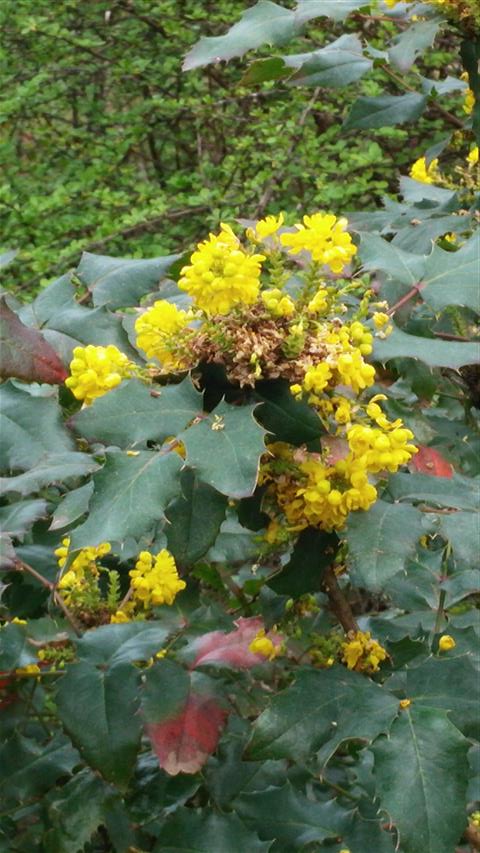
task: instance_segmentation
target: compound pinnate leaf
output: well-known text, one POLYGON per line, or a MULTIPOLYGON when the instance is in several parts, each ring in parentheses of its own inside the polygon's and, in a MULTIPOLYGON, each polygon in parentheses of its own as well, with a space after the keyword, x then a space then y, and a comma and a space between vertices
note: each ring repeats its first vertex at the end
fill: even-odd
POLYGON ((207 484, 200 481, 190 469, 184 469, 181 474, 181 486, 182 492, 168 507, 165 513, 168 523, 165 531, 167 538, 168 548, 180 565, 189 566, 202 557, 215 542, 225 517, 227 498, 207 484))
POLYGON ((268 758, 289 758, 299 761, 305 760, 314 752, 321 750, 321 760, 326 763, 342 741, 353 738, 369 741, 388 730, 398 708, 398 701, 366 677, 336 665, 333 669, 320 671, 300 670, 294 684, 273 698, 269 706, 254 723, 251 741, 247 749, 248 757, 257 760, 268 758))
POLYGON ((11 310, 3 297, 0 300, 0 342, 2 350, 2 359, 0 374, 2 378, 14 377, 29 382, 37 382, 51 384, 62 384, 67 377, 68 373, 54 349, 47 342, 41 333, 24 325, 16 314, 11 310))
POLYGON ((94 306, 100 306, 107 305, 111 308, 137 306, 142 296, 151 291, 158 289, 158 284, 175 261, 179 259, 180 255, 172 255, 150 259, 127 259, 91 254, 87 252, 82 255, 77 271, 78 278, 91 290, 94 306))
POLYGON ((295 850, 303 850, 306 845, 330 839, 337 839, 342 836, 342 832, 347 822, 348 815, 333 799, 322 803, 309 800, 302 792, 296 791, 288 781, 283 787, 243 794, 235 800, 235 810, 244 822, 258 833, 260 838, 266 840, 275 840, 285 845, 282 849, 295 850))
POLYGON ((461 804, 465 801, 468 778, 467 755, 469 744, 443 712, 432 708, 418 707, 414 701, 410 707, 402 711, 393 724, 388 737, 380 739, 373 747, 377 790, 381 808, 386 810, 399 832, 401 848, 407 853, 451 853, 466 827, 466 818, 461 804))
POLYGON ((169 436, 175 435, 187 425, 202 409, 202 396, 194 387, 191 380, 187 378, 177 385, 170 385, 152 393, 148 387, 137 379, 132 379, 94 401, 92 405, 78 412, 70 421, 75 430, 90 441, 95 441, 118 446, 122 448, 133 447, 151 440, 161 442, 169 436))
POLYGON ((197 812, 190 808, 178 808, 174 815, 169 817, 160 831, 154 853, 212 853, 216 851, 224 853, 266 853, 270 848, 270 842, 262 842, 254 831, 248 829, 236 814, 232 813, 224 814, 219 814, 209 809, 203 809, 197 812))
POLYGON ((141 721, 137 713, 139 705, 138 670, 129 663, 119 663, 110 668, 97 666, 87 660, 71 665, 60 681, 56 697, 59 716, 65 729, 87 764, 99 771, 105 779, 122 787, 127 783, 134 766, 141 735, 141 721))
POLYGON ((147 732, 161 767, 170 775, 198 772, 216 748, 227 714, 226 710, 219 704, 214 692, 214 682, 198 673, 190 673, 172 661, 162 660, 146 672, 146 681, 142 697, 142 706, 147 732))
POLYGON ((372 129, 401 124, 418 119, 425 109, 428 100, 426 96, 415 93, 410 93, 405 95, 397 96, 386 95, 375 97, 361 97, 353 104, 352 108, 343 125, 344 130, 359 129, 372 129))
POLYGON ((404 504, 390 504, 379 499, 367 513, 357 512, 350 515, 347 526, 346 535, 349 550, 350 572, 353 582, 369 590, 380 591, 388 580, 404 568, 406 562, 414 553, 418 540, 423 533, 421 512, 414 507, 404 504))
POLYGON ((209 484, 222 494, 234 498, 248 497, 253 493, 257 480, 260 457, 265 452, 264 431, 254 418, 255 405, 235 406, 222 402, 211 412, 178 436, 186 448, 186 460, 188 465, 196 470, 200 479, 209 484))
POLYGON ((139 451, 137 456, 130 456, 119 451, 107 452, 105 465, 94 477, 94 491, 90 501, 88 519, 71 534, 71 549, 96 545, 104 541, 122 541, 129 536, 138 537, 164 517, 164 510, 171 499, 179 492, 179 472, 182 466, 182 461, 176 453, 163 454, 151 451, 139 451))
POLYGON ((259 0, 256 5, 246 11, 242 17, 224 36, 214 37, 203 37, 190 51, 184 59, 183 70, 190 70, 216 62, 241 56, 247 52, 264 44, 277 45, 283 44, 299 31, 300 26, 295 17, 295 13, 269 0, 259 0))

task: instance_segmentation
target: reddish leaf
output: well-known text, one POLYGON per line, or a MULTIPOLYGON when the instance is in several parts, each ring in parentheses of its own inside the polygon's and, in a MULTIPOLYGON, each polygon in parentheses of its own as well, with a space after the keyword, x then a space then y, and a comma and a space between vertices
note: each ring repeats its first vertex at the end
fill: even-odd
MULTIPOLYGON (((217 631, 208 633, 192 643, 189 650, 196 654, 191 668, 195 668, 201 665, 219 663, 242 669, 247 669, 266 661, 265 655, 249 651, 249 646, 259 632, 264 630, 263 620, 259 617, 244 618, 240 617, 235 623, 237 627, 235 631, 228 633, 217 631)), ((266 635, 276 647, 280 647, 282 643, 282 636, 271 632, 266 635)))
POLYGON ((0 377, 5 378, 14 377, 29 382, 36 382, 52 384, 61 384, 67 378, 68 374, 57 354, 47 342, 40 332, 35 329, 25 326, 18 317, 9 307, 4 298, 0 298, 0 342, 2 353, 2 360, 0 368, 0 377))
POLYGON ((412 458, 411 464, 418 472, 433 476, 451 478, 454 472, 450 463, 437 451, 430 447, 420 445, 418 453, 412 458))
POLYGON ((190 692, 184 708, 176 718, 160 723, 147 723, 146 730, 159 761, 160 766, 170 775, 175 775, 181 772, 193 774, 199 771, 211 754, 215 751, 227 714, 227 712, 213 699, 190 692))

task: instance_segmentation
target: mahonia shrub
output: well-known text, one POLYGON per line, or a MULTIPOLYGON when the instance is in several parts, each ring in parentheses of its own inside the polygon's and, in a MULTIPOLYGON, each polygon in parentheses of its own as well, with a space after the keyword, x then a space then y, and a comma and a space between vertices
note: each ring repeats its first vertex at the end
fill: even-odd
MULTIPOLYGON (((452 853, 478 847, 478 577, 473 567, 478 556, 478 323, 477 100, 475 4, 371 4, 369 13, 392 25, 413 59, 437 29, 460 37, 468 81, 460 79, 457 130, 444 146, 413 161, 401 184, 402 199, 370 213, 320 209, 221 223, 188 254, 141 260, 85 254, 77 268, 48 285, 29 306, 0 300, 2 336, 2 567, 0 649, 1 782, 0 850, 70 853, 85 850, 224 853, 301 850, 340 853, 452 853)), ((285 43, 314 6, 301 1, 295 11, 261 0, 228 33, 194 47, 187 66, 233 57, 264 40, 285 43)), ((315 84, 335 82, 335 65, 366 64, 362 46, 348 28, 327 56, 262 59, 249 73, 260 79, 305 65, 315 84)), ((405 97, 418 115, 418 97, 408 93, 365 98, 348 121, 361 120, 405 97)), ((317 2, 315 14, 365 14, 365 3, 348 0, 341 12, 317 2)))

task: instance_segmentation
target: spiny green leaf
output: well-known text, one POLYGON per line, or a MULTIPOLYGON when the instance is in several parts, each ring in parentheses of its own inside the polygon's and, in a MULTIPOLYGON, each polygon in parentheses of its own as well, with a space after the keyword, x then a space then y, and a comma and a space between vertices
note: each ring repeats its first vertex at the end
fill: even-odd
POLYGON ((108 665, 112 667, 121 664, 147 660, 162 649, 168 636, 178 628, 178 618, 175 613, 172 617, 163 615, 161 623, 152 621, 105 625, 100 626, 93 631, 88 631, 77 643, 77 653, 80 659, 97 664, 108 665))
POLYGON ((179 808, 167 820, 160 831, 154 853, 212 853, 217 850, 226 853, 265 853, 270 849, 270 843, 260 841, 256 833, 248 829, 234 813, 218 814, 207 808, 197 811, 185 808, 179 808))
POLYGON ((274 840, 288 846, 283 849, 294 850, 303 850, 305 845, 341 836, 346 823, 346 812, 333 800, 322 803, 313 801, 294 789, 288 781, 283 787, 243 794, 235 800, 235 810, 246 824, 256 831, 262 840, 274 840))
POLYGON ((93 493, 94 485, 92 479, 82 486, 78 488, 66 493, 61 502, 57 507, 53 514, 49 530, 53 531, 60 530, 78 520, 81 516, 87 512, 90 499, 93 493))
POLYGON ((129 663, 119 663, 110 669, 100 668, 86 661, 70 665, 67 672, 60 681, 56 696, 58 712, 63 725, 85 761, 93 768, 99 771, 104 778, 122 787, 126 784, 132 772, 140 740, 141 723, 137 713, 139 705, 138 670, 129 663))
POLYGON ((55 483, 65 483, 71 478, 80 477, 97 470, 99 466, 92 457, 87 454, 78 452, 67 452, 63 453, 50 453, 44 456, 31 470, 13 477, 0 478, 0 488, 7 494, 18 493, 22 495, 28 495, 41 489, 45 486, 55 483))
POLYGON ((348 521, 346 535, 349 551, 349 572, 354 583, 370 590, 378 591, 382 589, 386 581, 404 568, 406 562, 413 554, 419 538, 424 532, 421 522, 422 516, 418 510, 411 506, 396 504, 389 504, 379 499, 368 512, 356 512, 351 514, 348 521))
POLYGON ((348 116, 343 125, 344 130, 361 129, 372 129, 401 124, 418 119, 423 112, 427 104, 427 97, 416 93, 410 93, 405 95, 397 96, 384 95, 376 97, 361 97, 354 103, 348 116))
POLYGON ((450 305, 457 305, 466 307, 480 313, 479 261, 480 257, 480 235, 477 231, 468 241, 455 252, 448 252, 435 245, 431 254, 427 257, 426 262, 421 295, 425 302, 431 306, 435 311, 440 311, 450 305))
POLYGON ((51 853, 77 853, 84 850, 85 845, 90 839, 100 824, 104 823, 107 804, 111 801, 114 795, 112 790, 96 775, 85 768, 57 791, 52 791, 53 795, 48 804, 49 829, 44 837, 44 848, 51 853))
POLYGON ((228 60, 243 54, 264 44, 281 45, 293 37, 300 28, 293 12, 269 0, 260 0, 256 4, 245 12, 240 21, 233 26, 224 36, 216 37, 203 37, 189 52, 186 56, 183 65, 183 70, 190 70, 223 60, 228 60))
POLYGON ((440 529, 443 537, 452 545, 455 558, 473 566, 478 558, 480 539, 480 518, 477 512, 454 512, 456 513, 440 515, 440 529))
POLYGON ((157 290, 159 282, 164 278, 172 264, 182 256, 172 255, 150 259, 128 259, 92 254, 84 252, 76 273, 83 283, 87 285, 92 294, 94 306, 108 305, 112 308, 135 306, 146 293, 157 290))
POLYGON ((0 781, 4 790, 4 794, 7 802, 29 799, 40 795, 51 787, 59 777, 69 774, 80 761, 80 757, 70 742, 63 734, 59 733, 52 738, 47 744, 39 743, 18 733, 14 732, 11 738, 6 741, 0 750, 0 781))
POLYGON ((94 477, 94 490, 89 506, 89 515, 86 521, 71 534, 71 549, 96 545, 104 541, 123 541, 129 536, 138 537, 164 517, 164 510, 172 498, 178 493, 179 487, 178 475, 183 463, 176 453, 163 454, 150 451, 140 451, 137 456, 132 457, 119 451, 107 452, 105 465, 94 477))
POLYGON ((393 39, 393 44, 388 53, 390 62, 403 72, 408 71, 415 61, 417 55, 427 48, 431 46, 434 40, 440 24, 440 19, 428 21, 420 21, 415 23, 406 29, 393 39))
POLYGON ((174 436, 188 424, 202 409, 202 396, 194 387, 191 381, 188 377, 177 385, 170 385, 152 393, 148 387, 137 379, 132 379, 94 401, 92 405, 78 412, 71 420, 74 429, 91 442, 101 442, 125 448, 143 444, 148 440, 161 442, 169 436, 174 436))
POLYGON ((257 479, 260 457, 265 450, 264 439, 264 431, 254 419, 255 406, 235 406, 222 402, 208 415, 178 436, 186 448, 186 460, 188 465, 197 471, 199 478, 223 494, 233 498, 239 498, 251 495, 254 491, 257 479))
POLYGON ((256 410, 255 417, 266 430, 274 434, 277 440, 291 443, 297 446, 314 441, 325 431, 318 414, 305 402, 296 400, 290 392, 288 383, 278 380, 257 383, 255 390, 255 396, 263 405, 256 410))
POLYGON ((286 65, 297 69, 289 81, 290 84, 302 86, 307 85, 320 86, 328 88, 335 88, 344 86, 361 78, 370 69, 374 63, 363 54, 361 42, 357 35, 345 34, 326 46, 309 54, 291 55, 283 58, 286 65))
POLYGON ((74 450, 74 443, 64 426, 55 390, 47 396, 35 397, 17 387, 10 382, 6 382, 0 388, 0 449, 3 470, 25 470, 33 467, 47 452, 58 453, 74 450))
POLYGON ((442 712, 434 709, 417 707, 415 703, 407 709, 403 710, 393 724, 388 738, 382 738, 373 746, 377 792, 381 807, 387 811, 399 832, 401 846, 405 853, 451 853, 467 825, 463 805, 465 799, 468 776, 467 762, 468 742, 442 712))
POLYGON ((251 740, 247 752, 249 758, 260 760, 266 758, 290 758, 296 761, 303 761, 321 749, 321 761, 325 764, 342 741, 353 738, 369 741, 388 729, 397 711, 398 701, 374 683, 367 677, 348 670, 340 665, 328 670, 299 670, 294 684, 273 698, 269 706, 254 723, 251 740))
POLYGON ((0 528, 3 533, 23 541, 25 535, 31 528, 35 521, 46 516, 47 501, 41 499, 36 500, 31 500, 19 501, 0 508, 0 528))
POLYGON ((375 339, 373 357, 378 362, 385 363, 394 358, 411 358, 421 360, 430 367, 449 367, 453 369, 457 369, 465 365, 477 363, 480 357, 480 346, 476 343, 464 343, 417 336, 405 333, 401 329, 394 327, 393 331, 385 340, 375 339))
POLYGON ((401 472, 393 475, 389 478, 387 488, 388 492, 395 501, 404 501, 427 504, 440 507, 448 507, 475 512, 478 508, 479 478, 470 478, 457 474, 450 478, 446 477, 434 477, 423 474, 409 474, 401 472))
POLYGON ((171 503, 165 513, 168 523, 166 530, 168 548, 180 565, 189 566, 202 557, 215 542, 225 517, 227 502, 226 497, 205 483, 200 481, 191 470, 185 469, 181 476, 181 482, 182 494, 171 503))
POLYGON ((335 546, 338 546, 338 537, 334 534, 328 534, 312 528, 308 528, 301 532, 296 542, 290 559, 281 572, 268 581, 268 586, 278 594, 298 597, 306 593, 319 591, 322 586, 325 568, 332 563, 335 553, 335 546))
POLYGON ((365 5, 364 0, 298 0, 298 3, 295 14, 299 23, 303 23, 317 17, 328 17, 336 21, 344 20, 349 14, 365 5))

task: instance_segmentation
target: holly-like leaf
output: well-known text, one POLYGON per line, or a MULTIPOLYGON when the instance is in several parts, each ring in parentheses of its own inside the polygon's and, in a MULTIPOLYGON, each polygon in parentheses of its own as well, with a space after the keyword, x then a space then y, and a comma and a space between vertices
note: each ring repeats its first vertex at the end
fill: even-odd
POLYGON ((288 41, 299 31, 300 27, 295 17, 295 13, 269 0, 260 0, 256 4, 245 12, 240 21, 233 26, 224 36, 214 37, 203 37, 189 52, 186 56, 183 65, 183 70, 190 70, 223 60, 227 60, 244 55, 248 51, 256 48, 264 44, 280 45, 288 41))
POLYGON ((423 284, 421 295, 425 302, 432 307, 434 311, 440 311, 450 305, 464 306, 480 313, 479 263, 480 251, 480 235, 477 231, 468 241, 455 252, 448 252, 435 245, 426 262, 423 284))
POLYGON ((179 622, 176 614, 171 617, 162 616, 162 622, 134 622, 99 626, 95 631, 86 632, 82 638, 77 642, 77 653, 80 659, 99 665, 112 667, 122 664, 146 661, 162 649, 169 635, 178 628, 179 622))
POLYGON ((361 42, 357 35, 349 34, 344 34, 325 47, 307 54, 284 56, 285 65, 298 68, 288 82, 300 86, 308 85, 321 86, 327 88, 335 88, 344 86, 361 78, 365 73, 371 69, 373 62, 363 54, 361 42))
POLYGON ((466 825, 466 818, 461 804, 465 801, 468 777, 467 756, 469 743, 442 712, 431 708, 422 708, 414 704, 402 711, 393 724, 388 737, 378 741, 373 747, 375 759, 375 776, 380 806, 388 812, 399 833, 401 848, 407 853, 451 853, 459 840, 466 825))
POLYGON ((205 483, 199 481, 193 472, 188 469, 184 469, 181 474, 181 488, 182 492, 168 507, 165 513, 168 523, 165 530, 167 538, 168 548, 179 565, 187 566, 191 565, 201 558, 215 542, 225 517, 227 502, 226 497, 205 483))
POLYGON ((24 470, 34 467, 39 460, 48 453, 59 453, 74 450, 74 443, 64 426, 55 391, 47 396, 33 396, 26 391, 17 387, 10 382, 6 382, 0 388, 0 449, 3 470, 24 470))
POLYGON ((78 773, 65 785, 53 792, 53 796, 48 802, 48 814, 49 828, 43 840, 45 849, 52 853, 79 853, 84 850, 86 844, 100 825, 105 822, 106 808, 113 795, 112 789, 103 782, 97 775, 93 775, 90 770, 85 769, 78 773))
POLYGON ((53 531, 60 530, 76 521, 87 512, 90 499, 93 493, 94 482, 90 480, 82 486, 78 488, 66 493, 63 499, 54 512, 52 518, 49 530, 53 531))
POLYGON ((440 530, 443 537, 452 545, 455 558, 465 562, 466 564, 474 566, 478 558, 479 547, 480 543, 480 520, 478 512, 463 512, 462 511, 449 514, 442 514, 440 517, 440 530))
POLYGON ((269 706, 254 723, 252 737, 247 752, 249 758, 260 760, 267 758, 289 758, 299 762, 305 760, 321 748, 320 760, 326 763, 341 742, 348 739, 357 739, 369 741, 388 730, 398 708, 398 700, 364 676, 340 666, 327 670, 300 670, 293 685, 274 697, 269 706))
POLYGON ((59 777, 69 774, 80 761, 80 757, 69 741, 63 734, 59 733, 47 744, 41 744, 16 732, 3 744, 0 750, 0 781, 7 802, 26 800, 40 795, 51 787, 59 777))
POLYGON ((54 349, 47 342, 41 333, 24 325, 16 314, 12 311, 3 297, 0 297, 0 345, 2 349, 2 361, 0 369, 0 377, 5 378, 14 377, 29 382, 37 382, 51 384, 62 384, 67 377, 68 373, 54 349))
POLYGON ((478 510, 478 493, 479 483, 478 478, 469 478, 455 473, 452 477, 437 477, 433 480, 429 475, 398 473, 389 478, 387 489, 389 493, 395 501, 403 501, 425 503, 432 506, 445 507, 474 511, 478 510))
MULTIPOLYGON (((7 533, 0 533, 0 570, 6 571, 16 567, 17 557, 11 538, 7 533)), ((0 596, 5 587, 0 581, 0 596)))
MULTIPOLYGON (((249 646, 259 632, 265 628, 261 617, 241 617, 235 622, 236 630, 227 633, 220 631, 210 632, 193 641, 186 649, 187 656, 193 656, 192 668, 207 665, 213 665, 228 666, 240 669, 248 669, 254 666, 265 663, 266 659, 264 655, 250 651, 249 646)), ((267 636, 277 649, 282 645, 283 637, 275 632, 268 632, 267 636)))
POLYGON ((109 669, 105 667, 100 668, 87 661, 82 661, 69 667, 67 672, 60 681, 56 696, 58 713, 64 727, 86 762, 94 769, 98 770, 105 779, 122 787, 126 785, 133 769, 140 740, 141 722, 137 712, 139 705, 138 670, 129 663, 118 663, 109 669))
POLYGON ((124 448, 144 445, 147 440, 161 442, 169 436, 176 436, 202 409, 202 396, 194 387, 191 381, 188 377, 177 385, 166 386, 152 394, 150 389, 137 379, 131 379, 93 402, 93 404, 77 413, 70 422, 78 433, 92 442, 100 442, 124 448))
POLYGON ((399 96, 384 95, 376 97, 360 97, 354 103, 348 116, 343 125, 344 130, 361 129, 374 129, 406 123, 418 119, 423 112, 427 104, 428 98, 415 92, 399 96))
POLYGON ((97 470, 99 466, 92 457, 87 454, 78 452, 55 453, 45 455, 31 470, 17 476, 0 478, 0 488, 6 494, 18 493, 24 496, 37 491, 48 485, 55 483, 65 483, 71 478, 80 477, 97 470))
POLYGON ((35 521, 46 516, 47 503, 44 499, 20 501, 0 508, 0 527, 2 533, 23 541, 25 535, 31 528, 35 521))
POLYGON ((126 259, 92 254, 85 252, 82 257, 76 272, 81 281, 86 285, 92 294, 94 306, 102 306, 107 305, 111 308, 134 306, 138 305, 141 297, 150 292, 157 290, 160 282, 175 261, 179 259, 181 255, 172 255, 150 259, 126 259))
POLYGON ((315 411, 305 402, 295 400, 289 389, 288 383, 280 380, 257 383, 255 390, 255 396, 263 405, 257 408, 255 417, 264 428, 275 436, 276 440, 288 442, 297 446, 314 441, 325 431, 320 419, 315 411))
POLYGON ((332 563, 335 553, 335 546, 339 544, 336 534, 328 534, 313 528, 308 528, 301 532, 295 544, 290 560, 278 575, 268 581, 268 586, 278 594, 291 596, 296 598, 306 593, 319 591, 322 587, 324 571, 327 566, 332 563))
POLYGON ((137 538, 163 518, 166 506, 179 490, 179 472, 183 462, 176 453, 163 454, 150 451, 139 451, 137 456, 130 456, 118 451, 107 452, 105 465, 94 477, 94 491, 89 503, 89 514, 87 520, 72 532, 71 543, 72 549, 96 545, 104 541, 124 541, 129 535, 137 538))
POLYGON ((146 681, 142 698, 142 707, 147 732, 161 767, 170 775, 198 772, 209 756, 215 751, 226 717, 226 712, 215 697, 213 681, 197 672, 189 673, 173 661, 162 660, 146 672, 146 681))
POLYGON ((20 668, 36 662, 37 658, 36 653, 33 646, 29 643, 26 631, 24 626, 13 623, 8 623, 2 627, 0 653, 0 672, 11 672, 18 668, 20 668))
POLYGON ((200 479, 212 486, 221 493, 233 498, 242 498, 253 494, 257 479, 260 457, 265 452, 264 431, 254 418, 255 405, 235 406, 222 402, 210 413, 178 436, 186 448, 186 460, 188 465, 196 470, 200 479))
POLYGON ((406 561, 414 554, 417 543, 424 531, 421 524, 422 514, 413 506, 387 503, 379 499, 368 512, 356 512, 351 514, 348 521, 346 535, 349 551, 350 574, 354 583, 369 590, 380 591, 388 580, 404 568, 406 561))
POLYGON ((267 853, 271 846, 269 842, 262 842, 254 831, 248 829, 235 813, 219 814, 209 809, 203 809, 197 812, 190 808, 179 808, 167 820, 160 831, 153 853, 212 853, 216 851, 226 853, 267 853))
POLYGON ((295 789, 288 781, 283 787, 243 794, 235 800, 235 811, 247 825, 254 829, 262 840, 275 840, 283 845, 284 850, 303 850, 306 845, 340 837, 345 826, 347 813, 333 800, 322 803, 313 801, 295 789))
POLYGON ((406 72, 410 69, 419 53, 432 45, 441 22, 439 19, 428 21, 420 21, 415 23, 396 36, 388 53, 389 61, 401 71, 406 72))
POLYGON ((395 326, 392 332, 386 339, 375 338, 373 356, 374 360, 384 364, 394 358, 411 358, 419 360, 431 367, 448 367, 456 369, 469 364, 476 364, 479 360, 480 352, 478 343, 464 343, 417 336, 404 332, 395 326))
POLYGON ((412 467, 420 473, 432 476, 451 478, 453 475, 453 467, 438 451, 431 447, 421 445, 417 445, 418 451, 416 455, 412 458, 411 463, 412 467))

